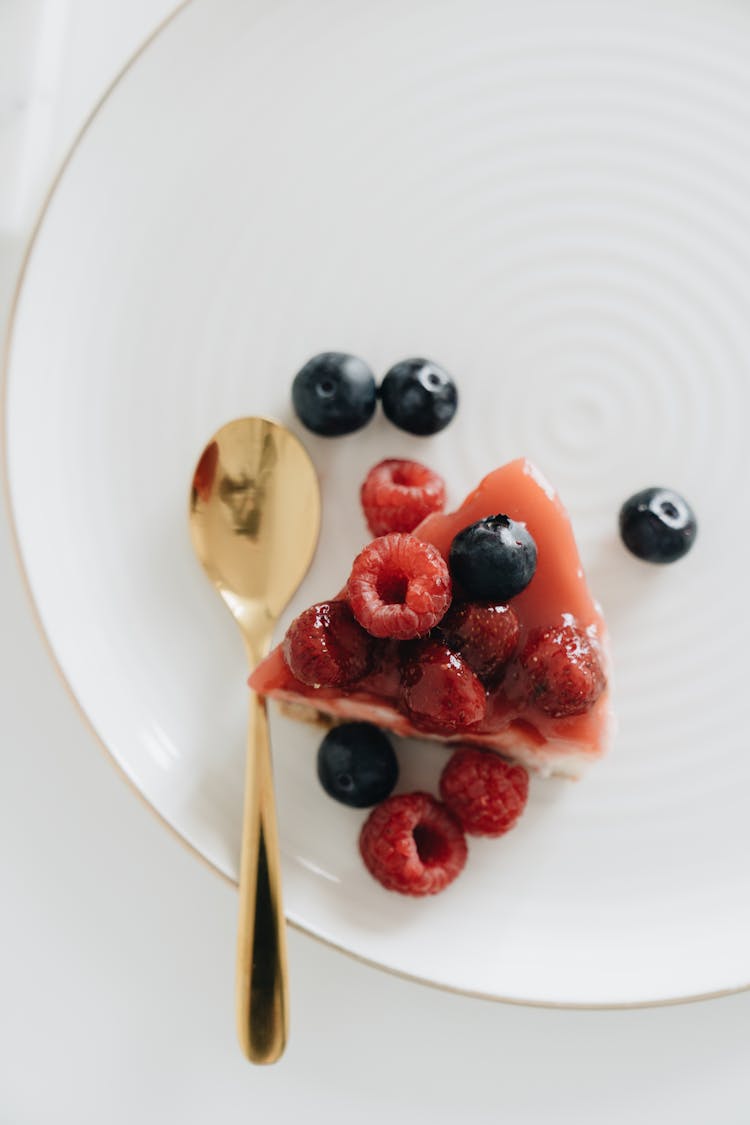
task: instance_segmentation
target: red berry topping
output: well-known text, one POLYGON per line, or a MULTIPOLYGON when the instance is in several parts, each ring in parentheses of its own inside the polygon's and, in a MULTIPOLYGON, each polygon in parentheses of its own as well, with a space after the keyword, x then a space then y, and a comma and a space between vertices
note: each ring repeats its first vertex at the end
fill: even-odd
POLYGON ((304 684, 311 686, 341 686, 350 684, 361 678, 371 668, 374 645, 372 639, 355 620, 347 603, 342 600, 315 604, 298 616, 289 627, 283 642, 283 656, 293 675, 304 684))
POLYGON ((566 717, 584 713, 590 709, 604 690, 606 680, 597 654, 587 634, 573 625, 565 624, 532 631, 520 657, 520 663, 527 676, 532 700, 541 710, 554 717, 566 717))
POLYGON ((442 799, 468 834, 497 837, 502 835, 515 825, 526 805, 529 783, 528 773, 523 766, 510 763, 492 751, 472 748, 461 748, 453 755, 440 778, 440 791, 442 799))
POLYGON ((392 533, 373 540, 355 559, 347 588, 348 599, 357 621, 373 636, 406 640, 425 635, 443 617, 450 603, 451 583, 447 565, 437 548, 408 534, 392 533))
POLYGON ((520 630, 518 619, 513 609, 506 605, 484 605, 473 603, 454 604, 440 625, 440 631, 449 647, 459 653, 479 676, 488 681, 497 682, 514 654, 518 645, 520 630))
POLYGON ((359 843, 361 855, 368 870, 386 889, 409 895, 418 896, 437 893, 453 881, 463 868, 467 857, 466 839, 458 823, 443 805, 427 793, 417 793, 393 796, 376 806, 362 826, 359 843))
POLYGON ((483 719, 486 711, 486 693, 483 685, 465 661, 441 643, 429 640, 415 647, 403 669, 400 690, 400 704, 416 726, 423 730, 447 734, 462 730, 483 719))
POLYGON ((361 502, 369 529, 374 537, 393 532, 411 532, 429 514, 443 510, 445 503, 445 486, 442 478, 424 465, 411 460, 387 459, 372 467, 361 488, 361 502))

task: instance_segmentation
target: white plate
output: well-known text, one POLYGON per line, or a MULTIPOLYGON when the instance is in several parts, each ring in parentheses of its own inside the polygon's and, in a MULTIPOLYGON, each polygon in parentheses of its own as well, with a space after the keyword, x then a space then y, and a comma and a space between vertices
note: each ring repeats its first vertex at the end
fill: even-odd
MULTIPOLYGON (((299 926, 379 965, 451 988, 529 1002, 592 1005, 650 1003, 744 987, 750 980, 750 751, 746 720, 750 340, 750 8, 717 0, 497 3, 192 0, 124 74, 85 131, 52 195, 30 256, 15 314, 7 391, 8 469, 18 536, 33 595, 57 660, 94 729, 152 806, 221 872, 234 879, 239 830, 245 706, 243 655, 233 624, 197 568, 187 535, 185 494, 196 455, 213 430, 233 416, 264 411, 289 421, 289 379, 309 354, 329 348, 351 349, 382 371, 399 357, 427 352, 457 375, 463 400, 455 424, 434 440, 410 440, 380 419, 355 438, 327 442, 304 435, 321 475, 326 507, 321 550, 293 610, 338 589, 364 536, 356 488, 367 467, 381 455, 415 454, 446 473, 453 503, 492 466, 524 452, 556 483, 572 514, 592 586, 604 605, 614 640, 620 733, 610 758, 579 784, 536 780, 522 824, 505 840, 472 842, 468 869, 449 891, 429 901, 412 901, 384 892, 361 868, 355 845, 362 815, 328 801, 314 779, 315 732, 277 718, 273 727, 288 915, 299 926), (614 531, 620 500, 651 482, 672 485, 693 500, 702 526, 696 550, 673 568, 650 568, 625 554, 614 531)), ((435 787, 445 751, 416 743, 400 747, 404 787, 435 787)))

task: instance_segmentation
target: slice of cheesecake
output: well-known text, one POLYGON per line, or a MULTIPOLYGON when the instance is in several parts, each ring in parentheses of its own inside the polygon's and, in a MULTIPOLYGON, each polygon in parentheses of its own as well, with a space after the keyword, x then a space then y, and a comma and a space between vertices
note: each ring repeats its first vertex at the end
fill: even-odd
MULTIPOLYGON (((488 474, 454 513, 428 515, 412 534, 435 547, 446 561, 455 535, 465 527, 501 513, 525 525, 537 545, 537 568, 528 586, 509 602, 515 622, 510 652, 503 652, 497 668, 476 660, 477 643, 463 646, 446 623, 467 606, 456 589, 450 613, 432 629, 428 641, 372 639, 373 649, 345 685, 327 686, 303 681, 293 675, 280 644, 249 678, 251 688, 278 701, 289 715, 323 722, 367 720, 404 737, 431 738, 491 748, 541 773, 579 777, 587 763, 603 756, 611 736, 612 718, 607 680, 610 668, 606 629, 601 611, 588 590, 568 514, 550 485, 530 462, 520 458, 488 474), (434 724, 412 710, 403 686, 422 658, 441 676, 440 651, 459 677, 470 678, 474 703, 479 682, 481 706, 456 715, 454 722, 434 724)), ((348 613, 346 588, 332 603, 339 618, 348 613)), ((434 681, 426 676, 422 688, 434 681)), ((351 628, 360 628, 351 618, 351 628)))

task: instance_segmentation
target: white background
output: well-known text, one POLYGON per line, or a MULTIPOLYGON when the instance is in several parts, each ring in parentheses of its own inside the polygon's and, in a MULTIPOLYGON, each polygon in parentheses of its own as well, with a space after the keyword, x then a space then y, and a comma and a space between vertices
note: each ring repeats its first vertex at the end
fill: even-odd
MULTIPOLYGON (((243 1061, 233 1039, 234 893, 178 843, 128 789, 82 724, 49 661, 34 625, 11 552, 7 527, 0 522, 0 694, 3 764, 0 792, 2 923, 0 986, 0 1125, 181 1122, 396 1122, 577 1122, 744 1123, 750 1122, 750 994, 666 1009, 599 1013, 520 1009, 441 993, 370 970, 293 932, 290 937, 293 1016, 292 1038, 285 1059, 272 1070, 255 1070, 243 1061)), ((76 129, 111 77, 172 5, 165 0, 0 0, 0 294, 4 316, 23 238, 45 185, 76 129)))

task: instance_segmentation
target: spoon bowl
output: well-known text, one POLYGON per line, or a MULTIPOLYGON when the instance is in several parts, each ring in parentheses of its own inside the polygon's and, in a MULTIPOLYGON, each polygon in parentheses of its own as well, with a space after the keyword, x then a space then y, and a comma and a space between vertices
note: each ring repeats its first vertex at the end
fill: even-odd
POLYGON ((317 543, 320 518, 320 493, 314 466, 300 441, 280 424, 262 417, 247 417, 227 423, 211 439, 200 458, 193 479, 190 502, 190 529, 193 545, 202 566, 244 631, 247 618, 268 617, 272 627, 300 584, 310 564, 317 543))
MULTIPOLYGON (((207 444, 195 469, 190 493, 189 524, 194 549, 203 569, 236 620, 245 642, 250 670, 268 653, 275 623, 303 579, 316 549, 320 520, 320 494, 315 468, 300 441, 280 424, 261 416, 238 419, 222 427, 207 444)), ((278 1060, 286 1043, 288 1018, 286 953, 276 821, 265 701, 251 692, 240 876, 240 904, 236 979, 238 1036, 245 1054, 252 1062, 269 1063, 278 1060)))

